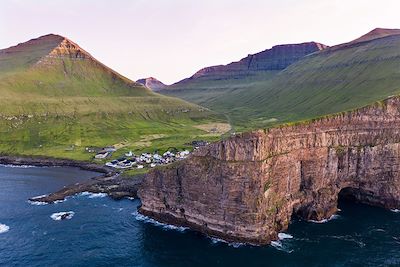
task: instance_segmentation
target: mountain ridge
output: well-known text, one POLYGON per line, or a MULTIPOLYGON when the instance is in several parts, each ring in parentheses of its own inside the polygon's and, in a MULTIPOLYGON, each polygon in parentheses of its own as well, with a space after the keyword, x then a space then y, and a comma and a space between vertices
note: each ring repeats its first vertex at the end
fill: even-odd
POLYGON ((400 77, 397 71, 400 65, 400 37, 397 30, 383 30, 379 28, 377 30, 373 30, 354 41, 329 47, 303 57, 283 70, 272 72, 260 72, 256 75, 239 78, 235 77, 218 81, 194 79, 182 85, 162 90, 162 94, 178 97, 207 107, 213 110, 230 116, 232 121, 241 129, 251 129, 269 127, 273 125, 306 119, 340 111, 355 108, 400 92, 398 85, 400 77))
POLYGON ((328 47, 328 46, 314 41, 294 44, 286 44, 273 46, 273 47, 254 54, 250 54, 238 61, 235 61, 225 65, 218 65, 206 67, 201 69, 188 78, 184 79, 173 84, 167 88, 167 89, 176 87, 196 79, 203 78, 218 79, 229 78, 229 76, 247 76, 253 73, 263 71, 278 71, 283 69, 302 58, 302 57, 315 52, 320 51, 328 47))

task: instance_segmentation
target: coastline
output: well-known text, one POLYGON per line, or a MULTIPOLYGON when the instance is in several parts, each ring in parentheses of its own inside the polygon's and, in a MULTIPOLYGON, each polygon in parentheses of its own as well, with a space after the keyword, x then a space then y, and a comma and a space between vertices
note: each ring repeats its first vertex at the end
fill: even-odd
POLYGON ((18 156, 0 155, 0 164, 7 165, 17 165, 15 166, 30 165, 40 167, 75 167, 84 170, 97 172, 105 174, 111 174, 116 172, 113 169, 106 166, 97 164, 92 162, 67 159, 61 159, 48 157, 38 156, 33 157, 31 156, 18 156))
POLYGON ((137 198, 137 192, 144 175, 137 175, 130 177, 125 177, 111 168, 91 162, 66 159, 60 159, 44 157, 14 156, 0 155, 0 164, 5 165, 10 165, 21 166, 25 165, 39 167, 70 167, 77 168, 88 171, 98 172, 100 174, 81 183, 79 183, 68 185, 57 191, 48 195, 40 197, 32 197, 28 201, 37 202, 54 203, 58 201, 62 201, 70 196, 84 192, 97 193, 106 193, 113 199, 118 200, 127 197, 137 198))

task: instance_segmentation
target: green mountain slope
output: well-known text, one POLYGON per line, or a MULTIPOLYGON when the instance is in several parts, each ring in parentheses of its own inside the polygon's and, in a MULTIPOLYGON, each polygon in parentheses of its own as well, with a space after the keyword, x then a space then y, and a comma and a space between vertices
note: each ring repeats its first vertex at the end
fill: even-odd
POLYGON ((198 129, 196 125, 219 120, 212 112, 199 106, 178 99, 157 94, 140 84, 132 81, 113 71, 95 59, 87 52, 71 41, 59 35, 47 35, 7 49, 0 50, 0 132, 0 152, 11 154, 25 154, 88 159, 93 156, 84 151, 86 147, 99 147, 118 144, 126 149, 138 150, 152 148, 165 149, 171 146, 181 146, 185 143, 207 133, 198 129))
MULTIPOLYGON (((266 81, 255 81, 237 89, 210 99, 206 101, 194 101, 214 110, 228 114, 239 129, 266 127, 277 124, 307 119, 359 107, 395 94, 400 94, 400 35, 398 30, 375 29, 375 30, 352 42, 328 48, 305 57, 281 71, 266 81)), ((179 91, 175 94, 173 90, 168 93, 179 97, 179 91)), ((180 96, 185 99, 190 99, 186 96, 180 96)))

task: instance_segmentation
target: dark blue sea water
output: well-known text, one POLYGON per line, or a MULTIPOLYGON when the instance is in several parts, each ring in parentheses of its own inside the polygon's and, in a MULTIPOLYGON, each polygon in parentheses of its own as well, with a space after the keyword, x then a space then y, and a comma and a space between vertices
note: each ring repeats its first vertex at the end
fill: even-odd
POLYGON ((400 266, 400 214, 376 208, 348 203, 340 203, 341 211, 336 219, 322 224, 298 221, 291 224, 288 233, 294 238, 287 238, 272 246, 257 247, 230 245, 209 238, 191 231, 154 224, 136 214, 136 208, 141 203, 137 200, 114 201, 100 195, 78 195, 58 204, 37 206, 26 202, 29 197, 45 194, 60 188, 64 185, 74 183, 94 175, 94 173, 68 168, 20 168, 0 167, 0 225, 0 266, 172 266, 176 267, 215 266, 400 266), (66 211, 74 211, 74 216, 69 220, 56 221, 51 218, 51 214, 66 211))

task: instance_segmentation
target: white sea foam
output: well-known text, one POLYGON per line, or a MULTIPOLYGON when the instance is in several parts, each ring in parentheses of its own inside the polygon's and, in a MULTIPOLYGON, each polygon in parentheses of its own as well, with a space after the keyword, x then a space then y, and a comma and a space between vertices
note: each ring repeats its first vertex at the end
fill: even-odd
POLYGON ((89 198, 102 198, 107 196, 107 194, 105 193, 93 193, 89 195, 89 198))
POLYGON ((395 213, 400 213, 400 210, 398 209, 392 209, 391 211, 395 213))
POLYGON ((135 200, 135 198, 133 197, 127 197, 127 199, 131 200, 135 200))
POLYGON ((270 242, 271 246, 272 246, 276 248, 280 248, 279 249, 283 248, 283 246, 282 242, 278 241, 272 241, 270 242))
MULTIPOLYGON (((292 253, 293 251, 293 249, 290 249, 286 244, 285 246, 284 241, 280 240, 276 241, 271 241, 270 244, 271 246, 280 251, 282 251, 288 253, 292 253)), ((284 238, 286 239, 289 237, 284 238)))
POLYGON ((293 237, 292 235, 284 233, 278 233, 278 236, 279 240, 290 239, 294 238, 293 237))
POLYGON ((208 237, 210 238, 212 243, 214 244, 223 243, 228 245, 229 246, 236 248, 238 248, 245 245, 245 243, 235 242, 229 242, 225 240, 213 237, 208 237))
POLYGON ((4 233, 9 231, 10 228, 8 228, 10 227, 4 224, 0 224, 0 234, 4 233))
POLYGON ((92 194, 92 193, 86 191, 76 194, 76 196, 88 196, 92 194))
POLYGON ((313 220, 309 220, 309 222, 321 224, 322 223, 326 223, 332 220, 338 219, 341 216, 339 215, 335 214, 330 217, 331 218, 321 220, 319 221, 313 220))
POLYGON ((185 227, 181 227, 167 224, 161 223, 153 219, 139 213, 140 212, 135 211, 135 212, 131 214, 134 215, 135 219, 139 221, 142 221, 146 223, 150 223, 157 226, 161 227, 166 230, 175 230, 181 232, 183 232, 187 230, 189 228, 185 227))
POLYGON ((37 166, 29 165, 21 165, 5 164, 0 164, 0 167, 13 168, 37 168, 37 166))
POLYGON ((41 195, 30 198, 32 199, 37 199, 49 196, 45 194, 43 195, 41 195))
POLYGON ((29 204, 38 206, 47 205, 48 203, 47 202, 35 201, 28 200, 28 202, 29 204))
POLYGON ((108 195, 105 193, 93 193, 85 191, 83 192, 82 192, 76 195, 77 196, 88 196, 88 198, 100 198, 105 197, 108 195))
POLYGON ((31 201, 34 200, 38 199, 49 196, 45 194, 43 195, 36 196, 31 198, 33 200, 28 200, 28 202, 29 204, 39 206, 45 205, 49 204, 47 202, 37 201, 31 201))
POLYGON ((62 212, 54 213, 50 216, 53 220, 58 221, 65 219, 69 219, 68 220, 72 219, 72 217, 73 217, 75 213, 72 211, 68 211, 66 212, 62 212))
POLYGON ((278 239, 280 240, 272 241, 271 240, 270 245, 276 249, 282 251, 286 252, 287 253, 292 253, 293 251, 293 250, 289 248, 287 244, 285 242, 286 239, 293 239, 293 236, 289 234, 285 233, 278 233, 278 239))

